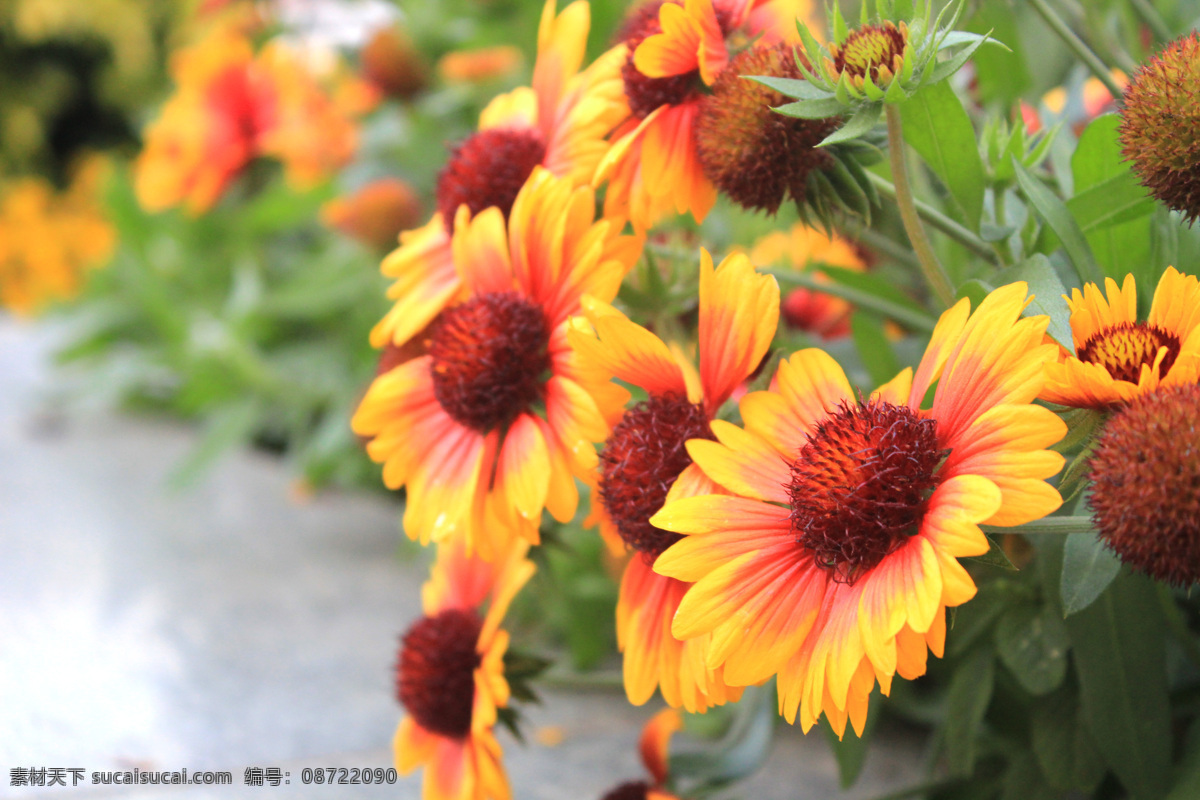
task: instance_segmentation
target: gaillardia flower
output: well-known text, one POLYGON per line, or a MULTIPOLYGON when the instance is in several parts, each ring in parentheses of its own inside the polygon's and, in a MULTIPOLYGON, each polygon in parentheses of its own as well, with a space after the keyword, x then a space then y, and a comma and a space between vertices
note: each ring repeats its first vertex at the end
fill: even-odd
POLYGON ((416 193, 410 185, 398 178, 382 178, 367 183, 349 195, 332 199, 322 206, 321 218, 324 223, 372 248, 383 250, 395 247, 399 233, 417 223, 421 214, 420 201, 416 193))
POLYGON ((694 584, 681 603, 671 630, 682 639, 711 634, 708 666, 723 665, 730 685, 755 684, 777 673, 781 714, 809 730, 823 712, 840 736, 848 719, 861 735, 874 682, 887 694, 895 673, 910 679, 925 673, 927 650, 941 656, 946 629, 945 610, 972 598, 976 585, 956 559, 985 553, 990 545, 979 524, 1012 526, 1042 517, 1062 504, 1058 492, 1043 480, 1061 469, 1063 457, 1045 449, 1063 436, 1067 427, 1051 410, 1030 404, 1042 387, 1044 363, 1054 357, 1054 346, 1042 344, 1047 317, 1020 318, 1027 301, 1025 283, 996 289, 972 315, 965 299, 943 314, 915 374, 908 369, 867 398, 856 397, 839 365, 821 350, 802 350, 781 364, 769 390, 749 394, 739 403, 745 427, 713 426, 718 441, 692 440, 687 448, 698 466, 728 493, 670 501, 651 522, 684 536, 657 559, 655 571, 694 584), (931 409, 921 402, 936 381, 931 409))
POLYGON ((1200 378, 1200 281, 1169 267, 1159 280, 1147 321, 1138 322, 1136 286, 1132 275, 1127 276, 1120 290, 1112 279, 1106 279, 1107 300, 1095 284, 1086 284, 1082 293, 1076 289, 1068 301, 1075 353, 1062 352, 1058 363, 1049 364, 1041 399, 1069 406, 1109 410, 1160 386, 1197 382, 1200 378))
POLYGON ((665 786, 670 776, 668 765, 668 748, 671 735, 682 728, 682 720, 678 712, 672 709, 664 709, 651 718, 644 727, 639 743, 639 750, 643 762, 653 781, 633 781, 622 783, 606 793, 600 800, 677 800, 674 795, 666 791, 665 786))
POLYGON ((1119 133, 1124 157, 1130 161, 1140 181, 1159 200, 1171 209, 1182 212, 1190 224, 1200 217, 1200 113, 1196 100, 1200 95, 1200 33, 1193 32, 1169 44, 1162 52, 1140 68, 1124 92, 1119 133))
POLYGON ((1165 386, 1138 397, 1107 421, 1090 461, 1091 494, 1090 501, 1097 532, 1125 563, 1159 580, 1185 587, 1200 582, 1200 428, 1195 422, 1200 418, 1200 385, 1194 384, 1165 386))
POLYGON ((518 193, 538 165, 578 186, 590 185, 599 161, 609 146, 605 138, 628 113, 619 72, 626 53, 622 46, 608 51, 581 72, 591 15, 586 0, 576 0, 556 16, 556 0, 546 0, 538 32, 538 53, 531 85, 494 98, 480 115, 479 131, 456 146, 439 177, 436 196, 439 210, 425 226, 401 235, 401 245, 382 261, 381 272, 395 281, 387 294, 396 304, 371 333, 371 344, 377 348, 389 341, 400 346, 428 324, 462 287, 450 242, 458 208, 465 204, 473 216, 494 206, 507 218, 518 193))
POLYGON ((787 101, 782 93, 742 76, 767 76, 796 79, 801 78, 794 47, 782 41, 773 45, 753 47, 738 54, 714 81, 711 94, 702 99, 695 134, 700 163, 706 174, 722 193, 744 208, 761 210, 774 214, 787 196, 800 206, 818 188, 814 171, 832 167, 833 155, 815 146, 842 124, 839 118, 805 119, 779 115, 770 109, 787 101))
POLYGON ((409 487, 403 524, 409 536, 423 543, 461 534, 487 558, 496 557, 512 529, 535 541, 543 507, 564 523, 573 517, 578 497, 571 474, 584 475, 597 464, 592 443, 602 441, 609 432, 608 421, 626 400, 603 376, 581 366, 567 342, 568 319, 579 312, 583 294, 610 301, 640 253, 640 239, 617 235, 610 221, 593 221, 595 202, 592 190, 537 168, 517 197, 507 222, 498 208, 490 207, 474 217, 465 205, 458 210, 452 244, 455 273, 452 293, 423 318, 435 318, 423 354, 374 379, 351 423, 357 434, 373 437, 367 453, 383 465, 383 480, 389 488, 409 487))
POLYGON ((593 302, 586 306, 595 337, 573 329, 569 339, 584 361, 646 391, 649 397, 626 411, 603 446, 593 498, 593 513, 608 541, 621 540, 636 552, 628 563, 621 583, 617 612, 618 645, 624 653, 624 678, 628 699, 637 706, 647 701, 659 686, 667 703, 698 713, 741 693, 725 687, 720 670, 704 666, 707 636, 683 642, 673 637, 669 626, 688 584, 653 572, 654 559, 680 537, 649 522, 665 500, 718 491, 689 457, 685 442, 695 438, 713 439, 713 431, 733 426, 713 418, 735 389, 759 366, 774 335, 779 315, 779 289, 773 277, 758 274, 744 254, 730 255, 714 270, 709 254, 701 250, 699 296, 699 371, 677 350, 603 303, 593 302))
POLYGON ((700 163, 695 136, 702 99, 731 61, 727 39, 748 42, 757 35, 764 46, 794 36, 794 20, 784 22, 778 15, 763 13, 781 0, 651 0, 634 7, 617 35, 630 51, 622 73, 631 117, 613 133, 613 146, 597 169, 596 182, 608 181, 605 216, 631 220, 636 230, 644 230, 670 212, 690 213, 701 222, 716 201, 716 188, 700 163))
POLYGON ((511 601, 536 569, 524 556, 528 545, 518 542, 493 564, 467 555, 459 543, 441 546, 431 576, 421 592, 424 615, 403 634, 396 670, 396 696, 408 714, 400 722, 393 742, 397 771, 407 773, 424 764, 422 800, 508 800, 511 795, 502 762, 502 750, 493 733, 498 709, 507 706, 510 692, 503 669, 509 636, 500 625, 511 601))

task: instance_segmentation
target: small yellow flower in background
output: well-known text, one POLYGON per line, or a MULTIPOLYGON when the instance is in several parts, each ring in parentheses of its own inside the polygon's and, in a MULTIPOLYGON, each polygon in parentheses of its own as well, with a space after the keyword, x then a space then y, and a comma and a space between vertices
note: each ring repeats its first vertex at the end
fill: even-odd
POLYGON ((1063 437, 1067 426, 1050 410, 1031 404, 1042 388, 1044 367, 1056 348, 1042 344, 1047 317, 1021 318, 1028 300, 1026 284, 1017 283, 993 291, 972 315, 966 299, 942 314, 915 374, 909 368, 865 399, 856 396, 839 365, 822 350, 803 350, 781 364, 769 390, 749 394, 739 403, 745 427, 714 428, 718 441, 692 440, 687 449, 701 470, 730 494, 692 497, 670 502, 651 520, 654 525, 684 535, 655 561, 655 572, 693 583, 674 618, 672 630, 677 638, 713 637, 706 664, 723 667, 727 683, 750 686, 778 673, 780 712, 810 730, 823 712, 840 737, 848 720, 861 736, 874 683, 887 695, 895 674, 911 679, 925 673, 927 652, 943 653, 947 609, 969 601, 977 588, 957 558, 987 553, 990 545, 979 524, 1014 526, 1048 515, 1062 504, 1058 492, 1043 480, 1061 469, 1063 456, 1045 449, 1063 437), (931 409, 922 408, 923 397, 936 381, 931 409))
POLYGON ((507 706, 511 690, 504 671, 504 657, 510 638, 500 625, 512 600, 533 574, 536 566, 524 556, 529 545, 519 541, 493 564, 465 554, 461 541, 439 547, 437 560, 422 591, 423 616, 403 635, 396 671, 396 697, 407 712, 393 737, 396 768, 402 775, 424 766, 422 800, 509 800, 511 795, 502 760, 502 751, 493 731, 498 718, 497 709, 507 706))
POLYGON ((20 314, 33 314, 53 301, 73 298, 78 293, 86 271, 103 265, 112 254, 116 241, 116 232, 103 213, 99 196, 107 171, 107 162, 94 156, 81 164, 71 185, 65 192, 57 193, 46 180, 30 177, 22 178, 0 187, 0 304, 20 314))
POLYGON ((1096 284, 1086 284, 1082 292, 1074 289, 1068 303, 1075 352, 1062 351, 1058 362, 1047 366, 1046 385, 1040 399, 1068 406, 1103 410, 1120 406, 1161 386, 1200 382, 1200 283, 1195 276, 1183 275, 1170 266, 1159 280, 1147 321, 1138 322, 1136 284, 1132 275, 1128 275, 1120 289, 1112 278, 1106 280, 1107 299, 1096 284))
MULTIPOLYGON (((817 229, 797 223, 788 231, 775 231, 759 239, 748 254, 752 262, 760 266, 772 266, 783 262, 801 272, 811 272, 816 280, 824 282, 829 278, 814 265, 825 265, 863 272, 867 266, 859 251, 851 242, 836 235, 830 236, 817 229)), ((849 317, 853 308, 847 301, 821 292, 801 287, 794 289, 784 298, 782 308, 783 318, 789 326, 831 339, 850 334, 849 317)))
POLYGON ((509 45, 499 45, 469 50, 454 51, 443 56, 438 62, 437 71, 442 80, 448 83, 480 83, 500 79, 515 74, 522 66, 524 58, 519 48, 509 45))

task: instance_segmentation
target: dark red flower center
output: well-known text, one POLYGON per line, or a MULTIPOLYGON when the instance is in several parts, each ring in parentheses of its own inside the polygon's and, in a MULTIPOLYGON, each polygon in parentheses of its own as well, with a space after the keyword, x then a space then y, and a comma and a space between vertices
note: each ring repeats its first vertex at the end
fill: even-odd
POLYGON ((1077 350, 1077 357, 1082 361, 1103 366, 1114 379, 1138 383, 1142 365, 1152 366, 1160 347, 1167 347, 1167 352, 1161 364, 1160 375, 1165 377, 1179 353, 1181 345, 1178 337, 1150 324, 1125 322, 1105 329, 1095 334, 1077 350))
POLYGON ((846 73, 852 76, 863 78, 869 75, 872 82, 879 83, 879 68, 886 67, 889 71, 893 71, 896 57, 903 55, 906 42, 906 34, 889 21, 882 24, 867 25, 853 31, 836 51, 834 62, 835 71, 839 74, 846 73))
POLYGON ((947 451, 939 449, 935 420, 922 418, 910 408, 876 400, 865 403, 842 403, 838 411, 816 426, 791 467, 790 501, 792 526, 798 544, 813 553, 816 563, 827 570, 835 581, 854 583, 917 532, 931 493, 941 481, 936 470, 947 451))
POLYGON ((443 409, 456 421, 479 432, 501 429, 512 423, 518 415, 542 398, 546 374, 552 366, 548 350, 549 327, 540 307, 515 291, 483 294, 442 312, 434 322, 428 348, 434 392, 443 409))
POLYGON ((1200 581, 1200 424, 1200 385, 1190 384, 1160 388, 1133 401, 1109 420, 1099 438, 1090 463, 1092 486, 1090 502, 1097 531, 1127 564, 1157 579, 1184 587, 1200 581))
POLYGON ((611 790, 604 795, 600 800, 646 800, 648 791, 652 788, 651 785, 643 781, 637 782, 628 782, 620 785, 611 790))
POLYGON ((397 667, 396 688, 398 700, 422 728, 445 737, 462 739, 470 732, 475 689, 474 672, 482 662, 476 647, 483 622, 475 612, 449 608, 434 616, 427 616, 415 623, 403 636, 397 667))
POLYGON ((681 537, 653 526, 648 519, 660 510, 671 486, 682 471, 692 463, 684 444, 689 438, 713 439, 708 418, 702 407, 675 393, 655 395, 627 410, 606 442, 600 456, 601 467, 600 494, 605 510, 624 541, 651 561, 681 537))
POLYGON ((545 144, 539 132, 531 128, 492 128, 476 132, 453 149, 446 165, 439 174, 437 188, 437 204, 448 230, 452 230, 455 215, 460 205, 466 204, 474 216, 488 207, 497 206, 507 219, 517 195, 536 166, 542 163, 545 156, 545 144))

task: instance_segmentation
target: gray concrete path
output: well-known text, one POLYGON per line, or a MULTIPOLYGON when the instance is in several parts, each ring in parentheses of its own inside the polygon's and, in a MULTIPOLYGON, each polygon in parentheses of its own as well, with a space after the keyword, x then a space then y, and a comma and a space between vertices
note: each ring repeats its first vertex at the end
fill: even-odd
MULTIPOLYGON (((233 453, 192 490, 176 494, 166 489, 166 476, 196 441, 185 426, 97 411, 47 416, 45 402, 57 378, 45 364, 51 335, 47 330, 0 316, 0 797, 58 796, 164 798, 419 798, 418 775, 384 787, 301 786, 303 767, 390 767, 390 741, 399 713, 392 694, 392 667, 398 635, 417 615, 425 565, 397 558, 397 507, 379 497, 330 492, 298 501, 286 470, 268 456, 250 452, 233 453), (81 787, 45 790, 9 786, 13 767, 84 767, 86 777, 100 770, 229 770, 233 787, 81 787), (290 773, 290 786, 243 786, 247 766, 278 767, 290 773)), ((592 800, 616 782, 642 775, 634 745, 650 709, 632 709, 619 692, 547 692, 542 707, 530 710, 531 732, 549 727, 563 735, 555 747, 502 738, 516 800, 592 800)), ((851 794, 838 794, 835 763, 822 739, 784 730, 766 768, 735 795, 763 800, 872 796, 916 780, 917 745, 895 742, 871 752, 864 778, 851 794)))

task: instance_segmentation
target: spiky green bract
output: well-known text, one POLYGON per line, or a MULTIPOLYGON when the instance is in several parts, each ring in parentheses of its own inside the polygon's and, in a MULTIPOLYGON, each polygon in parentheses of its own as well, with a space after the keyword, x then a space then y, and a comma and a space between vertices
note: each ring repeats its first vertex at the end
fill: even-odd
POLYGON ((1018 123, 1011 126, 1003 119, 991 119, 985 124, 980 140, 980 151, 988 183, 994 187, 1004 188, 1013 184, 1016 178, 1014 160, 1028 170, 1034 170, 1049 154, 1049 149, 1062 126, 1062 122, 1039 134, 1030 135, 1023 124, 1018 123))
POLYGON ((991 41, 987 35, 952 30, 962 14, 964 0, 949 2, 934 19, 932 5, 928 0, 909 1, 876 0, 874 15, 869 12, 870 3, 863 2, 860 26, 849 29, 836 3, 828 7, 826 16, 832 27, 831 45, 822 45, 804 23, 798 23, 803 48, 796 59, 804 80, 774 81, 767 84, 797 101, 774 109, 790 117, 813 118, 840 115, 846 123, 823 140, 819 146, 826 146, 860 137, 878 123, 884 104, 905 102, 924 86, 935 84, 955 73, 985 41, 991 41), (939 61, 942 52, 951 56, 939 61))
POLYGON ((852 147, 815 149, 817 144, 842 124, 840 118, 791 118, 772 113, 771 108, 787 99, 768 85, 741 77, 750 74, 796 79, 800 75, 792 48, 784 43, 753 46, 737 55, 712 85, 712 93, 701 101, 695 132, 698 157, 705 173, 724 195, 744 208, 774 214, 787 198, 793 200, 806 222, 819 221, 829 228, 834 221, 833 210, 869 219, 871 206, 879 201, 863 167, 877 158, 874 148, 852 147))
POLYGON ((1159 200, 1170 208, 1183 213, 1190 225, 1200 216, 1200 34, 1194 32, 1167 45, 1160 54, 1141 67, 1125 90, 1119 130, 1123 156, 1130 161, 1141 183, 1159 200))

